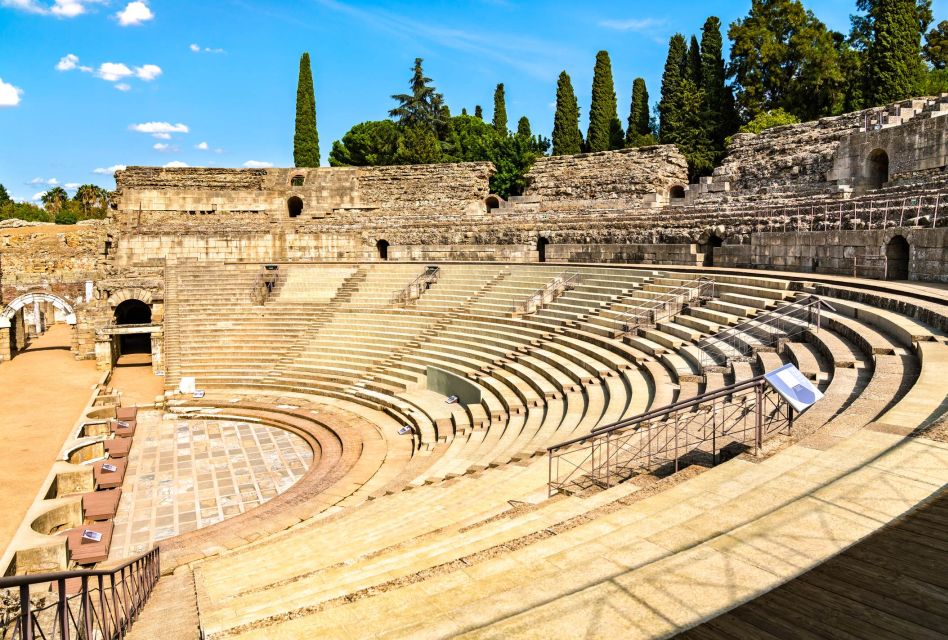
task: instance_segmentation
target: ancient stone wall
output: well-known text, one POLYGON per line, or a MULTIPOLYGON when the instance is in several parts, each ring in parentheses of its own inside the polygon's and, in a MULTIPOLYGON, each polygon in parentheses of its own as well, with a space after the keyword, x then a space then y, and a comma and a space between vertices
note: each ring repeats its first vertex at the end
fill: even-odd
POLYGON ((549 244, 545 250, 546 260, 550 262, 628 263, 645 264, 666 264, 696 266, 701 265, 703 256, 699 252, 696 244, 592 244, 549 244))
POLYGON ((568 156, 543 157, 537 160, 527 175, 528 184, 525 195, 552 201, 599 200, 622 201, 632 205, 645 203, 656 196, 665 199, 671 186, 683 186, 688 184, 686 160, 673 144, 568 156))

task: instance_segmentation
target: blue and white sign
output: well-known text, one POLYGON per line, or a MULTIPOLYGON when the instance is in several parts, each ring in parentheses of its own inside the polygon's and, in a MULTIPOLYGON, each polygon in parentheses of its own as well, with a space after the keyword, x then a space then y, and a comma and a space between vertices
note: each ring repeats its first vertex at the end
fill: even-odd
POLYGON ((763 375, 767 381, 797 412, 801 412, 812 405, 824 396, 793 364, 788 364, 763 375))

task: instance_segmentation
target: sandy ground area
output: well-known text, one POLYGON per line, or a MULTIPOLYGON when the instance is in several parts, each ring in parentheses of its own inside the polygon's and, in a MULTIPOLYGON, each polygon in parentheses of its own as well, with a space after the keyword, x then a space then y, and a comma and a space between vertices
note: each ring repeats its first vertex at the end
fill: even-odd
POLYGON ((139 405, 153 406, 156 397, 164 393, 164 377, 152 375, 150 354, 130 354, 121 356, 114 367, 109 386, 122 392, 122 404, 126 406, 139 405))
POLYGON ((0 467, 0 549, 5 549, 39 491, 57 456, 90 396, 95 384, 101 376, 92 360, 76 361, 69 350, 72 327, 66 325, 55 325, 41 337, 35 340, 26 351, 15 356, 11 361, 0 364, 0 433, 3 437, 4 463, 0 467))

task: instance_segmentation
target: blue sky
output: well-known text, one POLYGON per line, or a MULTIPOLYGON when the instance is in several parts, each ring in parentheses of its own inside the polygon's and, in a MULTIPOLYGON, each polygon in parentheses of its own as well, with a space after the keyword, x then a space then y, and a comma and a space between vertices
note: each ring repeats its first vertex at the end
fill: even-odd
MULTIPOLYGON (((291 166, 298 55, 309 50, 313 61, 321 151, 324 164, 332 143, 359 121, 384 118, 393 104, 389 96, 406 90, 415 56, 425 58, 425 70, 455 113, 480 103, 490 118, 494 85, 505 82, 511 123, 527 114, 535 132, 550 135, 557 76, 565 68, 571 75, 585 122, 595 55, 600 48, 610 51, 622 120, 627 114, 633 78, 644 76, 653 102, 657 99, 668 39, 673 32, 698 33, 708 14, 718 15, 725 26, 747 13, 751 0, 686 0, 606 2, 479 0, 420 2, 317 0, 0 0, 0 182, 18 199, 32 199, 51 184, 70 185, 91 182, 114 188, 110 169, 116 165, 291 166)), ((805 4, 833 29, 847 31, 856 0, 805 0, 805 4)), ((934 0, 936 21, 947 17, 948 0, 934 0)))

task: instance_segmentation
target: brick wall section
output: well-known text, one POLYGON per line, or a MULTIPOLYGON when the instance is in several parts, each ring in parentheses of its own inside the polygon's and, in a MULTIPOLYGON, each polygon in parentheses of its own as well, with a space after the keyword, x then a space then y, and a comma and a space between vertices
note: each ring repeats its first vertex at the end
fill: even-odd
POLYGON ((650 194, 666 195, 671 186, 688 184, 686 160, 674 145, 663 145, 579 155, 544 157, 537 160, 527 176, 528 186, 524 195, 557 201, 582 200, 608 200, 621 201, 631 204, 642 204, 650 194))

